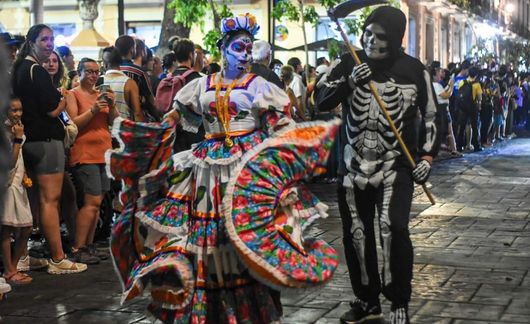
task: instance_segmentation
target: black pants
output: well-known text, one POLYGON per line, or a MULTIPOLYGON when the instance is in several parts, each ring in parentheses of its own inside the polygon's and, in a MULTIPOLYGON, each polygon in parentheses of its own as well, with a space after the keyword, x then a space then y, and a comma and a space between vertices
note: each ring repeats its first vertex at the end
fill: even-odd
POLYGON ((465 140, 465 129, 468 122, 470 123, 472 131, 472 137, 471 141, 474 147, 477 148, 480 146, 480 135, 479 130, 480 124, 479 117, 479 113, 477 109, 463 109, 459 111, 458 127, 458 131, 456 141, 457 147, 460 149, 466 145, 465 140))
POLYGON ((480 122, 481 124, 480 129, 480 133, 481 143, 483 144, 487 142, 492 127, 493 117, 493 106, 491 105, 483 105, 481 110, 480 113, 480 122))
POLYGON ((343 228, 343 240, 346 258, 352 287, 356 297, 366 302, 373 303, 378 301, 380 292, 397 307, 407 305, 410 300, 413 265, 413 249, 408 227, 413 190, 413 182, 410 170, 397 171, 394 180, 374 188, 369 185, 363 190, 354 184, 353 189, 344 187, 339 180, 338 199, 343 228), (374 225, 376 210, 378 215, 380 234, 380 240, 383 246, 384 261, 382 283, 379 274, 374 225))

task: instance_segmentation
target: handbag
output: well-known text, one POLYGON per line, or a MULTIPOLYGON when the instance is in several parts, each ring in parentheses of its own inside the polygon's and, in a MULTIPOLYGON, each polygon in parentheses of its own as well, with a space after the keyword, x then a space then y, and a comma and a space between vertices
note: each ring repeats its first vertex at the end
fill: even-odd
MULTIPOLYGON (((69 119, 65 121, 62 117, 58 117, 62 124, 63 124, 65 132, 65 136, 63 141, 65 149, 66 148, 70 148, 73 144, 78 134, 78 127, 69 119)), ((65 111, 64 114, 66 114, 67 115, 65 111)))
MULTIPOLYGON (((66 148, 70 148, 73 144, 78 134, 78 127, 71 120, 65 110, 58 117, 58 118, 61 122, 64 128, 65 134, 65 136, 63 140, 64 146, 66 148), (63 116, 63 118, 60 117, 63 116)), ((30 78, 33 82, 33 68, 39 64, 33 64, 30 69, 30 78)))

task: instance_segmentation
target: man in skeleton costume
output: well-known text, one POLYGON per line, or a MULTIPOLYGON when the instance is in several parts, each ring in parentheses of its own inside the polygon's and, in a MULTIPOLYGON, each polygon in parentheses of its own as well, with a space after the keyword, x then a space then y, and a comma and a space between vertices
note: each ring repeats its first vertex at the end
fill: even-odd
POLYGON ((376 8, 367 19, 363 27, 362 43, 364 50, 358 51, 362 64, 355 66, 350 54, 344 55, 334 69, 318 83, 317 96, 318 109, 329 110, 342 103, 344 124, 341 133, 341 156, 339 168, 340 175, 338 193, 339 205, 343 226, 343 241, 352 287, 357 299, 351 305, 351 309, 341 317, 341 323, 363 323, 382 320, 379 296, 381 292, 392 302, 390 318, 392 323, 409 323, 408 304, 410 300, 413 263, 413 250, 408 228, 409 216, 414 186, 413 182, 423 185, 429 176, 432 160, 437 151, 436 104, 429 74, 420 61, 403 53, 400 47, 405 30, 406 18, 400 10, 389 6, 376 8), (368 86, 369 80, 373 82, 404 141, 417 162, 416 168, 412 169, 390 127, 368 86), (374 222, 377 211, 384 261, 382 279, 378 270, 374 222))

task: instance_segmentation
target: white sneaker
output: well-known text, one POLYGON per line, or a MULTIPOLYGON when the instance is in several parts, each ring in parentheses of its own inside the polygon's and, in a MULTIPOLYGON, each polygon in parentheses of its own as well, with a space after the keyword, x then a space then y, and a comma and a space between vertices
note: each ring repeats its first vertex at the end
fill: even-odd
POLYGON ((47 272, 50 274, 68 274, 79 273, 87 270, 87 264, 73 262, 66 258, 66 255, 65 258, 59 262, 55 262, 51 259, 48 260, 48 267, 47 272))
POLYGON ((48 262, 46 259, 42 258, 35 258, 28 255, 24 257, 20 258, 17 264, 17 270, 21 272, 25 272, 31 270, 36 270, 44 268, 48 266, 48 262))
POLYGON ((0 296, 10 291, 11 291, 11 286, 7 283, 6 282, 5 278, 1 277, 0 278, 0 296))

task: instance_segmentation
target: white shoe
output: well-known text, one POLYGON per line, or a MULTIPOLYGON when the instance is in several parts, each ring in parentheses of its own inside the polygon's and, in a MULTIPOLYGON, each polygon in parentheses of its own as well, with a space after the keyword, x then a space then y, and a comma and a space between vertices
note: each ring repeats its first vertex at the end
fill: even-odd
POLYGON ((66 258, 66 255, 65 258, 59 262, 55 262, 51 259, 49 259, 47 272, 50 274, 68 274, 79 273, 87 270, 87 264, 73 262, 66 258))
POLYGON ((17 270, 21 272, 25 272, 31 270, 36 270, 44 268, 48 266, 48 262, 46 259, 40 258, 35 258, 28 255, 24 256, 26 257, 21 257, 18 262, 17 265, 17 270))
POLYGON ((0 297, 3 293, 4 294, 10 291, 11 291, 11 286, 7 283, 6 282, 5 278, 1 277, 0 278, 0 297))

